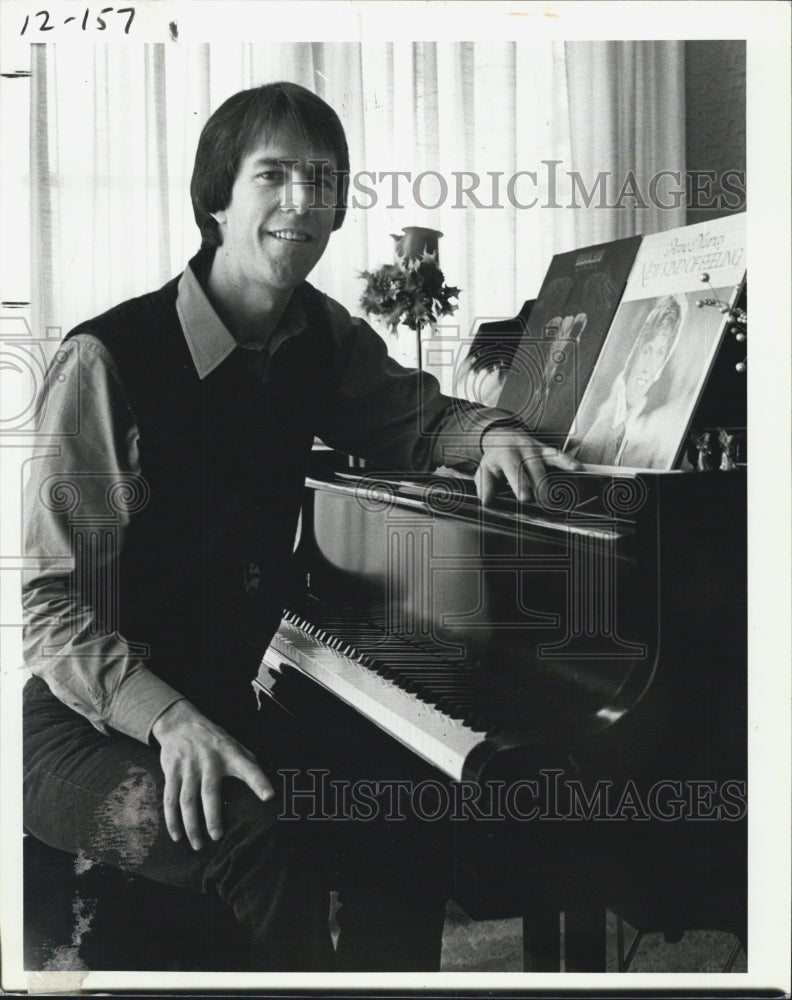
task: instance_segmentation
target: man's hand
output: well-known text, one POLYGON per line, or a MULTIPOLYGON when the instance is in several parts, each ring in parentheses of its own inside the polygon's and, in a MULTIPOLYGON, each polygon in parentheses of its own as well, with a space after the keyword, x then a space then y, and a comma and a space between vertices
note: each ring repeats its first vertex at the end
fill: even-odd
POLYGON ((526 501, 533 499, 535 491, 547 474, 546 465, 569 471, 579 470, 583 467, 579 462, 557 449, 542 445, 522 430, 497 425, 485 431, 482 437, 483 455, 475 476, 477 489, 482 505, 490 504, 495 497, 499 482, 505 479, 519 501, 526 501))
POLYGON ((259 766, 253 754, 232 738, 225 730, 211 722, 188 701, 179 701, 166 710, 153 725, 152 732, 161 747, 160 759, 165 777, 163 804, 167 830, 174 841, 180 841, 183 830, 195 851, 203 848, 203 824, 213 840, 219 840, 222 835, 221 794, 222 778, 229 776, 243 780, 264 802, 274 796, 271 784, 259 766))

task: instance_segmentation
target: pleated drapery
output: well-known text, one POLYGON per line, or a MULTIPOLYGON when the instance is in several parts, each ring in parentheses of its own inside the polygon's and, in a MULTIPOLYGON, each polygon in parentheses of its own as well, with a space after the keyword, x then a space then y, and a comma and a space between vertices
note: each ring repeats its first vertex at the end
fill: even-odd
POLYGON ((684 171, 684 91, 682 42, 611 42, 484 41, 478 42, 240 43, 74 49, 34 44, 32 106, 33 322, 36 330, 59 325, 63 330, 125 298, 156 288, 181 270, 200 242, 189 198, 189 183, 199 132, 211 111, 237 90, 284 78, 314 89, 337 110, 347 132, 353 177, 353 207, 310 280, 356 312, 362 288, 358 273, 393 259, 393 234, 412 224, 441 229, 440 257, 448 282, 462 288, 459 311, 441 335, 468 337, 477 319, 514 315, 524 300, 535 295, 554 252, 639 232, 650 232, 684 223, 684 209, 642 208, 628 197, 620 207, 571 207, 569 173, 576 170, 588 190, 602 171, 611 175, 611 194, 631 170, 644 190, 658 170, 684 171))

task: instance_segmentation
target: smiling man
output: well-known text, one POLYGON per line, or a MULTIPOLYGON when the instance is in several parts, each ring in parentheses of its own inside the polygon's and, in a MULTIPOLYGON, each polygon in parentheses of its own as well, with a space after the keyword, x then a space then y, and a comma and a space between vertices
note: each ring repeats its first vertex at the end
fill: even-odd
MULTIPOLYGON (((328 104, 296 84, 278 83, 233 95, 203 127, 190 191, 203 246, 181 274, 157 291, 118 305, 69 333, 43 388, 44 434, 58 435, 59 449, 34 463, 27 494, 27 554, 40 562, 25 578, 26 662, 33 675, 25 690, 25 824, 30 833, 52 846, 180 887, 214 894, 232 910, 250 945, 248 967, 255 970, 430 969, 438 967, 446 887, 401 844, 372 848, 375 862, 347 847, 358 873, 346 885, 341 941, 334 953, 328 927, 329 852, 326 826, 279 821, 276 770, 315 763, 296 730, 269 704, 257 710, 250 685, 287 602, 293 541, 308 459, 315 434, 333 447, 400 470, 427 470, 442 463, 478 464, 481 499, 488 500, 498 479, 506 476, 518 494, 543 473, 543 450, 523 433, 503 426, 504 413, 445 398, 433 377, 394 364, 372 328, 304 281, 344 220, 349 161, 342 125, 328 104), (78 411, 79 434, 60 433, 78 411), (125 788, 137 806, 124 810, 125 788)), ((566 469, 575 466, 566 456, 550 453, 548 460, 566 469)))

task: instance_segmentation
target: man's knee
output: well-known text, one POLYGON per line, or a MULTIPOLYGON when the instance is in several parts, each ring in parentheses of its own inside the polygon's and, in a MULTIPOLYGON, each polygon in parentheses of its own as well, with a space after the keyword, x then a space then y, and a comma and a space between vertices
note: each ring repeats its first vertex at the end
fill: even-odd
POLYGON ((82 847, 89 856, 96 855, 122 869, 136 869, 144 865, 162 827, 161 802, 161 786, 152 774, 141 766, 130 763, 125 777, 99 801, 95 809, 90 841, 82 847))

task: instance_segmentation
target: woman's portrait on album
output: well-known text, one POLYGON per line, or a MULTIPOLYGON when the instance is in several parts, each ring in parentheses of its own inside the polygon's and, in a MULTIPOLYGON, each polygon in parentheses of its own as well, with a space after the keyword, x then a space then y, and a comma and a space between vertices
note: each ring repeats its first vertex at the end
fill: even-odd
POLYGON ((568 452, 587 464, 659 469, 671 468, 716 346, 718 325, 712 311, 695 308, 696 293, 684 293, 622 303, 578 412, 567 443, 568 452))

